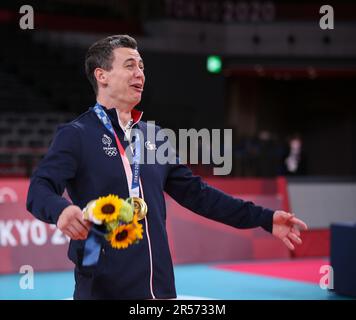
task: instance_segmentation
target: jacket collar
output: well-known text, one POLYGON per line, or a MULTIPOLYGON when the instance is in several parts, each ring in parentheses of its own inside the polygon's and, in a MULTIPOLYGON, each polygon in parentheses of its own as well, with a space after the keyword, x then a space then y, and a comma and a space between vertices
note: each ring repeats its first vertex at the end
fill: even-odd
MULTIPOLYGON (((104 110, 107 114, 112 122, 116 124, 116 125, 120 127, 119 124, 117 113, 115 108, 108 109, 104 106, 102 106, 104 110)), ((136 125, 141 119, 143 114, 143 112, 135 109, 132 109, 131 114, 132 120, 133 118, 133 122, 132 126, 136 125)))

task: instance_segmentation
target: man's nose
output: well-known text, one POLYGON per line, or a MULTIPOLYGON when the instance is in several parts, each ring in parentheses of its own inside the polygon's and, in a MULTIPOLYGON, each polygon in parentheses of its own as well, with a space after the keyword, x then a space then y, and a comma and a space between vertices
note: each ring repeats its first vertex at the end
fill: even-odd
POLYGON ((135 67, 135 72, 134 76, 137 77, 144 78, 144 73, 142 69, 138 67, 136 69, 135 67))

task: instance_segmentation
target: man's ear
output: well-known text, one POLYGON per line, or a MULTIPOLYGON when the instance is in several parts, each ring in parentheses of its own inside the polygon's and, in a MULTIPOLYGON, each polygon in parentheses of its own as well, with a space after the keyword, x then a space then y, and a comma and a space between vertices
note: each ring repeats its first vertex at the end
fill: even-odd
POLYGON ((107 77, 107 71, 101 68, 96 68, 94 71, 94 75, 98 83, 101 83, 102 85, 106 85, 108 80, 107 77))

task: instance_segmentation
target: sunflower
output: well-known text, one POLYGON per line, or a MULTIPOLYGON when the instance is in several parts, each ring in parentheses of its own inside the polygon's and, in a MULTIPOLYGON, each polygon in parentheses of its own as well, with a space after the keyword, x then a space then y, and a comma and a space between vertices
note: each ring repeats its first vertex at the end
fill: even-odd
POLYGON ((125 248, 137 241, 137 234, 135 226, 131 223, 132 224, 126 224, 120 225, 109 235, 108 239, 110 242, 112 247, 118 249, 125 248))
POLYGON ((102 221, 108 222, 116 220, 119 216, 119 213, 121 208, 124 201, 124 200, 115 195, 109 195, 105 197, 101 197, 95 202, 95 206, 93 210, 93 215, 95 219, 102 221))

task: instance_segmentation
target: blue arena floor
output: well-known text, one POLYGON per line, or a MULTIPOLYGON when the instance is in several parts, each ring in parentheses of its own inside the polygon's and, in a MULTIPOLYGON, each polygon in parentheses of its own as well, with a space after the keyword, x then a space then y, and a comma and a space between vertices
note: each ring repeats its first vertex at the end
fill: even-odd
MULTIPOLYGON (((199 299, 246 300, 332 300, 349 299, 346 297, 340 296, 328 290, 324 290, 317 284, 300 281, 294 281, 273 277, 215 269, 213 265, 208 265, 198 264, 196 265, 181 265, 175 266, 175 274, 177 291, 179 299, 199 299)), ((21 299, 42 299, 46 300, 59 299, 72 299, 72 295, 74 286, 73 272, 43 272, 34 274, 34 289, 20 289, 20 278, 23 274, 0 275, 0 300, 21 299)))

